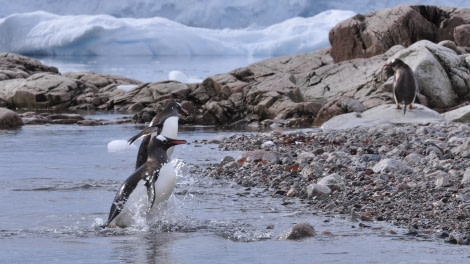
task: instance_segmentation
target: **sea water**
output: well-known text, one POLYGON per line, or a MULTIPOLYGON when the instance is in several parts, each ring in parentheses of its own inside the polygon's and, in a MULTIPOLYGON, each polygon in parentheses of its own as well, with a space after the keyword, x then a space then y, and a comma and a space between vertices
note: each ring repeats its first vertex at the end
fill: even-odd
POLYGON ((173 163, 177 169, 177 187, 168 202, 161 205, 160 210, 154 217, 128 228, 101 229, 97 226, 106 221, 113 198, 122 181, 132 173, 137 151, 134 147, 111 153, 106 146, 113 140, 125 140, 139 132, 142 127, 126 124, 86 127, 71 125, 28 125, 18 130, 0 130, 0 199, 1 203, 0 222, 0 254, 2 263, 149 263, 377 263, 463 263, 469 260, 468 247, 446 244, 441 240, 428 240, 405 236, 406 230, 379 222, 368 222, 369 228, 363 228, 346 216, 322 215, 296 199, 272 198, 269 191, 255 188, 244 188, 232 182, 213 179, 195 169, 218 164, 223 156, 237 156, 239 152, 223 152, 214 144, 201 144, 203 139, 210 139, 217 135, 230 135, 237 131, 223 131, 205 127, 183 127, 178 137, 190 142, 175 148, 173 163), (298 241, 280 241, 276 238, 293 224, 307 221, 316 228, 316 236, 298 241))
POLYGON ((216 74, 225 73, 240 67, 245 67, 252 63, 262 60, 266 57, 236 56, 139 56, 92 56, 88 57, 76 56, 53 56, 55 57, 34 56, 44 64, 57 67, 61 73, 83 71, 112 74, 119 75, 145 82, 153 82, 169 80, 169 76, 172 71, 177 71, 182 73, 190 79, 201 80, 216 74))

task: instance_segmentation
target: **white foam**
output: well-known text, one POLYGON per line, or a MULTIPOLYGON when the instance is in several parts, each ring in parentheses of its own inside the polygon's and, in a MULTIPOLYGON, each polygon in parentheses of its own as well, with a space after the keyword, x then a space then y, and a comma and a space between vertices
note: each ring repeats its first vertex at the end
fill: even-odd
POLYGON ((109 152, 118 152, 129 151, 133 151, 137 149, 137 146, 134 144, 130 144, 126 141, 128 140, 114 140, 110 142, 109 142, 107 146, 108 153, 109 152))

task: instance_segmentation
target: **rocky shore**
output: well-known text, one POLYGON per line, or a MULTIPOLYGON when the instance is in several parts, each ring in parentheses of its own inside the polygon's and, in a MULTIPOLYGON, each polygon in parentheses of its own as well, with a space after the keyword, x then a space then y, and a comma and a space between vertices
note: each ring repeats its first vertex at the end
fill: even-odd
POLYGON ((348 215, 352 220, 369 221, 386 221, 398 226, 409 227, 409 235, 446 239, 446 242, 466 245, 470 243, 470 139, 470 127, 464 124, 450 123, 448 124, 400 125, 385 124, 368 128, 357 128, 342 130, 309 129, 304 131, 288 132, 275 131, 264 133, 242 134, 230 136, 222 141, 219 146, 222 150, 240 150, 245 151, 238 157, 227 156, 220 163, 205 169, 204 173, 212 177, 231 180, 245 187, 263 187, 275 197, 296 197, 301 199, 306 206, 322 213, 348 215))
POLYGON ((329 33, 331 47, 305 54, 296 54, 263 60, 241 68, 207 77, 200 83, 185 83, 164 80, 151 83, 146 83, 120 76, 83 72, 60 73, 57 68, 45 65, 34 59, 12 53, 0 53, 0 106, 19 111, 116 111, 136 114, 132 121, 142 123, 149 122, 155 114, 171 100, 176 100, 191 112, 190 117, 182 119, 182 123, 204 125, 218 125, 247 124, 260 127, 278 126, 293 127, 318 126, 337 115, 353 112, 362 112, 377 106, 393 102, 391 91, 393 72, 383 65, 393 58, 400 58, 412 68, 417 78, 420 90, 417 102, 440 113, 449 111, 468 104, 470 96, 470 43, 468 38, 470 9, 432 6, 404 5, 354 16, 337 24, 329 33))
POLYGON ((221 149, 246 151, 239 157, 225 157, 221 163, 202 170, 211 177, 229 179, 247 187, 262 187, 277 197, 294 197, 302 199, 307 207, 327 213, 349 215, 353 220, 370 221, 385 221, 409 228, 411 234, 444 238, 449 243, 470 244, 470 152, 469 106, 470 94, 470 19, 470 9, 405 5, 353 17, 340 23, 329 32, 331 47, 306 54, 298 54, 265 60, 231 71, 206 78, 203 82, 189 84, 172 81, 146 83, 120 76, 83 72, 60 73, 57 68, 44 65, 38 61, 18 54, 0 53, 0 129, 20 127, 25 124, 56 124, 103 125, 105 121, 84 119, 80 111, 121 112, 134 114, 134 118, 117 121, 147 123, 170 100, 176 100, 192 113, 189 117, 179 119, 186 124, 209 125, 247 125, 252 128, 315 127, 311 129, 288 133, 278 131, 230 136, 220 143, 221 149), (395 110, 380 107, 393 102, 391 87, 393 73, 383 65, 392 58, 400 58, 411 66, 417 77, 420 89, 417 100, 426 110, 407 112, 407 116, 421 121, 431 116, 434 121, 418 122, 375 122, 346 129, 324 129, 318 128, 335 117, 348 113, 349 120, 375 115, 391 121, 387 115, 395 110))

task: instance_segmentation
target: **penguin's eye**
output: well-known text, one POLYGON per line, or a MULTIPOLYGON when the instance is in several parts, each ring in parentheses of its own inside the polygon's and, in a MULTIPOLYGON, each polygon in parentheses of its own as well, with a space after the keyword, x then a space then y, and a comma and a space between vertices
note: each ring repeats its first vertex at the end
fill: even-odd
POLYGON ((165 144, 169 143, 168 142, 168 141, 169 140, 165 139, 161 141, 165 144))

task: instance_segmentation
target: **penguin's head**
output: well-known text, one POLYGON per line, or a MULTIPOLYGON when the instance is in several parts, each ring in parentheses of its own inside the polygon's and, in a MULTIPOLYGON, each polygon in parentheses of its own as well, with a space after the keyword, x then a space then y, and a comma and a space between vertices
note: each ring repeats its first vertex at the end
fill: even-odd
POLYGON ((406 64, 400 59, 395 58, 390 62, 385 64, 385 66, 388 66, 393 68, 394 69, 398 68, 406 64))
POLYGON ((158 135, 154 137, 153 143, 157 145, 157 146, 161 146, 164 150, 166 150, 170 147, 181 144, 186 144, 187 142, 186 140, 176 139, 169 138, 162 135, 158 135))
POLYGON ((179 113, 184 115, 185 116, 189 116, 189 113, 187 109, 186 111, 185 107, 184 109, 180 103, 175 102, 176 108, 179 113))

